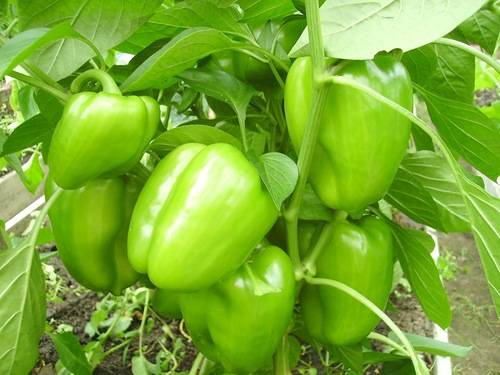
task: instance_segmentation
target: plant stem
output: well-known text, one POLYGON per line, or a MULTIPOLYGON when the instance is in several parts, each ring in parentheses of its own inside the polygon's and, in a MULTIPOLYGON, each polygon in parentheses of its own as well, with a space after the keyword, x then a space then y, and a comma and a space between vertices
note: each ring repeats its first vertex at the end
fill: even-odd
POLYGON ((326 102, 328 91, 328 85, 323 85, 313 92, 313 103, 299 153, 298 164, 299 175, 297 185, 290 202, 284 213, 284 215, 287 225, 287 234, 288 248, 297 278, 300 279, 303 272, 298 247, 298 232, 297 228, 299 211, 311 165, 320 125, 320 121, 326 102))
POLYGON ((325 67, 324 50, 319 9, 319 4, 318 0, 305 0, 307 26, 309 34, 309 43, 311 50, 311 55, 313 63, 314 74, 313 74, 315 81, 324 73, 325 67))
POLYGON ((402 343, 408 354, 411 360, 417 375, 424 375, 428 374, 427 368, 424 370, 412 346, 404 334, 397 326, 379 307, 355 290, 344 284, 334 280, 318 278, 305 277, 306 282, 314 285, 327 286, 335 288, 347 294, 362 304, 369 309, 383 321, 396 335, 402 343))
POLYGON ((241 116, 240 113, 237 113, 238 123, 239 123, 240 131, 242 139, 243 148, 245 152, 245 154, 248 150, 248 143, 246 134, 246 130, 245 121, 246 121, 245 117, 241 116))
POLYGON ((289 350, 288 337, 286 333, 282 338, 279 344, 276 352, 274 358, 274 375, 292 375, 289 366, 289 350))
POLYGON ((117 85, 111 76, 107 73, 101 70, 92 69, 86 71, 73 80, 71 84, 71 90, 74 94, 80 92, 85 84, 90 81, 96 81, 100 83, 103 92, 121 95, 121 92, 117 85))
POLYGON ((106 357, 116 351, 127 345, 131 342, 132 338, 131 338, 124 341, 119 344, 114 346, 105 352, 103 354, 104 357, 106 357))
POLYGON ((4 29, 3 35, 8 38, 10 34, 10 33, 15 26, 18 22, 18 18, 14 18, 12 21, 5 30, 4 29))
POLYGON ((147 288, 146 293, 145 302, 139 332, 139 355, 143 357, 143 344, 144 328, 147 317, 149 302, 150 292, 147 288))
POLYGON ((31 75, 31 76, 37 78, 51 86, 62 91, 64 91, 65 90, 63 86, 53 79, 39 68, 34 65, 25 62, 20 65, 31 75))
POLYGON ((312 250, 309 254, 305 259, 303 263, 305 271, 310 275, 314 275, 316 271, 315 266, 316 261, 319 256, 330 239, 331 237, 333 227, 332 223, 327 223, 322 229, 318 240, 312 250))
POLYGON ((243 49, 239 49, 238 51, 246 54, 252 57, 261 62, 266 63, 272 63, 277 65, 286 72, 290 69, 288 64, 277 57, 270 52, 263 48, 258 45, 253 46, 247 46, 243 49), (260 57, 259 54, 264 55, 267 59, 260 57))
MULTIPOLYGON (((12 242, 10 238, 8 233, 5 228, 5 224, 6 223, 2 222, 0 224, 0 240, 4 240, 3 241, 5 244, 7 249, 13 248, 12 247, 12 242)), ((0 244, 1 246, 1 241, 0 244)))
POLYGON ((433 42, 434 44, 438 44, 455 47, 469 53, 473 55, 479 59, 485 62, 492 67, 500 74, 500 63, 494 58, 473 47, 469 45, 453 39, 445 38, 440 38, 433 42))
POLYGON ((309 33, 309 41, 312 52, 313 67, 313 103, 309 115, 298 157, 298 167, 299 175, 297 185, 291 199, 290 203, 284 213, 287 226, 287 236, 288 248, 295 272, 296 277, 299 281, 303 275, 303 268, 300 260, 300 256, 298 246, 298 218, 300 207, 314 152, 320 125, 320 121, 326 102, 329 86, 326 81, 320 79, 324 74, 325 67, 323 42, 322 38, 319 11, 319 5, 318 0, 306 0, 306 14, 309 33))
POLYGON ((199 352, 196 357, 191 368, 189 372, 189 375, 197 375, 199 369, 202 364, 204 358, 203 354, 199 352))
POLYGON ((57 188, 44 205, 35 220, 34 225, 32 229, 28 238, 28 246, 35 248, 36 242, 40 228, 42 227, 43 221, 48 212, 49 209, 62 192, 63 189, 57 188))
POLYGON ((394 341, 383 335, 376 332, 371 332, 368 336, 368 338, 372 340, 376 340, 388 345, 402 353, 403 355, 408 356, 408 353, 406 349, 394 341))
POLYGON ((66 102, 70 96, 68 94, 47 84, 44 82, 35 78, 18 72, 13 71, 7 74, 9 76, 20 81, 27 83, 35 87, 37 87, 53 95, 59 99, 63 102, 66 102))

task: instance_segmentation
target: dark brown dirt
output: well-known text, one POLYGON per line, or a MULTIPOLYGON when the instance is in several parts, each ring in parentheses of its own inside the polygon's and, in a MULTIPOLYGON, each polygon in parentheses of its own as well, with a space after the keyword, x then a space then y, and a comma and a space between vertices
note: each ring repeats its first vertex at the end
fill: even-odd
MULTIPOLYGON (((53 328, 61 324, 69 324, 74 327, 73 331, 80 339, 82 345, 86 344, 91 340, 84 332, 84 328, 96 306, 102 296, 92 292, 83 292, 63 267, 58 257, 54 257, 47 262, 54 266, 57 273, 63 277, 69 290, 62 296, 63 302, 59 303, 48 303, 47 319, 53 328)), ((396 294, 391 295, 391 302, 397 310, 389 313, 391 317, 401 329, 405 331, 430 336, 432 327, 423 313, 415 298, 399 287, 396 294)), ((118 350, 107 357, 96 369, 94 373, 103 375, 120 374, 131 374, 131 359, 138 347, 138 341, 134 340, 131 344, 125 357, 123 350, 118 350)), ((58 355, 53 344, 47 336, 43 336, 40 345, 40 360, 33 373, 38 374, 51 374, 58 359, 58 355)), ((182 338, 184 351, 179 353, 178 359, 182 360, 177 370, 189 370, 196 354, 195 348, 180 332, 178 320, 169 320, 168 323, 171 331, 177 337, 182 338)), ((145 346, 150 349, 145 356, 153 363, 159 348, 156 341, 162 340, 168 349, 172 349, 173 345, 172 341, 168 339, 161 329, 161 324, 156 323, 151 333, 145 336, 145 346)), ((308 363, 313 363, 319 370, 319 374, 323 372, 318 356, 310 350, 302 354, 302 359, 308 363)), ((136 311, 131 329, 139 326, 142 315, 142 311, 136 311)), ((385 334, 389 332, 382 323, 378 329, 385 334)), ((111 341, 106 345, 106 350, 119 343, 111 341)), ((372 370, 366 374, 376 374, 372 370)))

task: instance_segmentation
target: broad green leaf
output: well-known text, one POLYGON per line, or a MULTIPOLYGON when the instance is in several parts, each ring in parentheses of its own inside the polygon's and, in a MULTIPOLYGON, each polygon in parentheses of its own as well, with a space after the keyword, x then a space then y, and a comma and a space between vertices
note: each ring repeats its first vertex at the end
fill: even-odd
MULTIPOLYGON (((405 333, 405 336, 416 351, 428 353, 436 355, 444 356, 461 357, 465 357, 471 351, 472 347, 466 347, 436 340, 432 338, 417 335, 413 334, 405 333)), ((389 333, 389 338, 397 342, 401 342, 400 341, 397 336, 392 332, 389 333)))
POLYGON ((402 60, 411 75, 413 82, 439 96, 460 101, 467 103, 472 103, 474 87, 474 69, 475 59, 473 55, 454 47, 435 44, 435 45, 430 44, 404 54, 402 60))
MULTIPOLYGON (((328 56, 345 59, 371 59, 378 51, 390 51, 397 49, 408 51, 429 43, 449 33, 465 20, 477 11, 483 4, 483 0, 437 0, 423 4, 421 0, 376 0, 361 3, 356 0, 327 0, 320 9, 321 25, 325 49, 328 56)), ((301 36, 291 52, 292 56, 302 55, 308 52, 308 34, 307 29, 301 36)))
POLYGON ((334 218, 334 211, 324 205, 323 203, 316 194, 310 184, 307 184, 304 190, 304 193, 300 208, 299 215, 299 219, 304 220, 318 220, 329 221, 334 218))
MULTIPOLYGON (((267 141, 266 134, 246 129, 245 131, 249 150, 254 153, 258 156, 264 153, 266 147, 267 141)), ((239 126, 229 123, 223 123, 219 128, 227 132, 232 135, 236 138, 241 142, 242 142, 241 128, 239 126)))
POLYGON ((39 341, 44 331, 45 323, 45 310, 46 306, 44 278, 38 253, 31 246, 24 246, 17 249, 11 249, 0 252, 0 374, 26 374, 30 372, 38 357, 38 347, 39 341))
POLYGON ((444 231, 449 232, 466 232, 470 231, 470 225, 468 215, 463 197, 455 178, 453 172, 445 159, 441 156, 433 152, 427 151, 421 151, 414 153, 408 154, 402 162, 402 166, 412 173, 430 194, 436 203, 438 210, 437 214, 442 222, 444 231))
POLYGON ((183 29, 197 27, 206 27, 215 29, 232 34, 237 34, 245 36, 251 35, 247 26, 243 23, 238 22, 241 15, 235 5, 227 7, 221 6, 212 1, 189 0, 185 1, 177 2, 174 6, 161 8, 149 21, 154 24, 183 29))
POLYGON ((188 70, 179 76, 190 85, 199 91, 218 100, 222 101, 230 105, 237 115, 240 126, 244 127, 246 119, 246 112, 251 99, 257 92, 250 86, 231 75, 221 70, 196 70, 188 70))
POLYGON ((63 332, 65 333, 53 334, 49 334, 57 350, 60 360, 66 369, 75 374, 84 375, 92 375, 92 369, 86 357, 83 349, 79 342, 78 338, 72 332, 63 332))
POLYGON ((260 23, 274 19, 280 19, 295 12, 295 8, 291 0, 241 0, 237 2, 241 7, 243 11, 243 22, 252 23, 260 23))
POLYGON ((183 30, 180 29, 155 23, 151 19, 143 25, 131 36, 114 48, 115 50, 136 55, 154 42, 161 39, 171 39, 183 30))
POLYGON ((434 151, 435 149, 434 144, 431 137, 420 128, 412 123, 411 133, 412 137, 416 150, 421 151, 419 150, 423 150, 434 151))
POLYGON ((479 253, 490 291, 497 312, 497 316, 500 316, 500 214, 500 199, 493 197, 468 179, 463 178, 466 195, 464 198, 466 202, 472 228, 472 230, 479 253))
POLYGON ((150 375, 149 367, 153 365, 144 357, 142 356, 136 356, 132 358, 132 374, 135 375, 150 375))
POLYGON ((416 86, 419 93, 423 95, 431 118, 438 131, 444 140, 454 151, 459 153, 462 157, 491 179, 495 180, 500 174, 500 126, 472 105, 438 96, 420 86, 416 86))
POLYGON ((120 88, 124 91, 130 91, 158 87, 164 81, 174 76, 195 65, 198 60, 211 54, 234 46, 234 42, 219 30, 204 28, 193 28, 184 31, 174 38, 162 48, 151 56, 133 72, 120 88))
MULTIPOLYGON (((444 158, 433 152, 427 151, 420 151, 415 153, 411 153, 406 156, 401 164, 401 168, 411 175, 429 194, 436 205, 431 206, 437 210, 433 211, 425 211, 429 215, 433 215, 436 220, 429 220, 429 216, 424 217, 428 220, 420 221, 410 215, 409 216, 420 222, 446 232, 465 232, 470 230, 470 226, 466 209, 463 197, 459 187, 456 182, 453 172, 444 158), (433 223, 439 225, 434 227, 433 223)), ((407 190, 403 187, 398 190, 391 193, 391 197, 404 197, 410 202, 415 201, 417 197, 412 198, 404 195, 413 195, 415 191, 407 190)), ((424 207, 414 207, 417 212, 423 211, 424 207)))
POLYGON ((40 153, 33 153, 29 160, 23 165, 23 169, 25 177, 26 177, 26 181, 25 185, 31 193, 35 193, 35 192, 42 182, 45 176, 45 174, 40 161, 40 153))
POLYGON ((417 230, 405 229, 393 223, 391 223, 397 257, 400 263, 406 277, 409 281, 426 315, 433 321, 444 328, 450 326, 452 314, 447 295, 439 276, 439 273, 430 253, 434 246, 434 242, 428 234, 417 230))
POLYGON ((57 26, 51 29, 47 28, 36 28, 28 30, 16 35, 14 38, 7 40, 5 44, 0 48, 0 78, 9 73, 18 65, 33 54, 36 51, 60 39, 68 37, 79 38, 79 34, 75 32, 69 24, 65 23, 57 26))
POLYGON ((290 158, 283 154, 275 152, 272 152, 256 157, 250 153, 248 156, 250 160, 256 167, 264 184, 269 192, 277 209, 280 210, 283 202, 294 191, 298 177, 298 170, 296 164, 290 158))
POLYGON ((389 191, 384 198, 390 204, 395 207, 415 221, 432 227, 444 231, 444 228, 438 214, 438 208, 431 195, 420 182, 419 180, 412 172, 401 165, 397 172, 389 191))
POLYGON ((361 344, 356 344, 348 346, 341 346, 332 348, 332 355, 337 358, 334 360, 340 360, 346 367, 350 369, 356 374, 362 374, 363 360, 363 356, 361 344))
POLYGON ((37 144, 45 140, 47 136, 53 132, 56 124, 47 120, 42 114, 39 114, 27 120, 17 127, 4 144, 0 156, 2 156, 16 152, 37 144))
POLYGON ((27 177, 24 172, 22 163, 18 156, 15 154, 7 154, 9 155, 5 155, 5 159, 7 160, 8 164, 16 173, 27 190, 31 191, 32 187, 31 182, 27 177))
POLYGON ((483 9, 473 15, 460 25, 460 30, 464 35, 468 42, 471 43, 480 45, 485 51, 491 55, 494 53, 500 30, 500 15, 488 9, 483 9))
POLYGON ((38 114, 30 118, 17 127, 4 143, 2 148, 0 145, 0 156, 16 152, 45 141, 49 140, 61 115, 63 107, 60 102, 50 95, 43 92, 39 92, 35 95, 34 100, 38 114))
MULTIPOLYGON (((49 4, 44 0, 19 0, 17 3, 18 7, 19 23, 22 30, 38 27, 48 27, 63 22, 69 22, 76 31, 91 41, 103 53, 126 39, 137 29, 148 20, 157 7, 161 4, 161 0, 126 1, 118 0, 90 0, 86 1, 76 0, 54 1, 49 4)), ((82 41, 71 39, 65 39, 53 44, 31 58, 31 62, 57 80, 68 76, 96 54, 82 41)))
POLYGON ((434 73, 438 65, 437 57, 435 49, 433 45, 426 45, 403 54, 402 61, 411 76, 413 82, 423 86, 434 73))
POLYGON ((242 146, 238 139, 224 131, 212 126, 202 125, 183 125, 167 131, 163 133, 154 140, 150 147, 154 151, 162 156, 173 150, 176 147, 186 143, 199 143, 209 145, 207 144, 220 143, 228 143, 242 150, 242 146))
POLYGON ((441 45, 433 45, 437 58, 437 67, 433 74, 429 78, 425 87, 434 94, 449 99, 451 99, 471 104, 473 100, 474 88, 475 57, 469 53, 454 47, 441 45))
POLYGON ((22 85, 16 93, 17 97, 16 102, 18 105, 17 111, 18 110, 17 116, 20 121, 29 119, 37 115, 40 111, 36 102, 35 98, 35 94, 37 90, 33 86, 27 85, 22 85))

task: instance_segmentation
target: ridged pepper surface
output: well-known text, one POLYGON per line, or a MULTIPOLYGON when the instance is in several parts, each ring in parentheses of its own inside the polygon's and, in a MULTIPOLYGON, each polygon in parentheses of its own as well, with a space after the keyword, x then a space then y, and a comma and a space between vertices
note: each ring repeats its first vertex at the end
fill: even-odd
MULTIPOLYGON (((328 90, 325 108, 322 114, 318 139, 310 171, 309 180, 320 199, 329 207, 346 211, 358 217, 367 206, 381 199, 387 193, 408 145, 410 134, 410 121, 397 112, 357 89, 333 83, 328 90)), ((336 74, 353 80, 367 86, 409 110, 412 108, 412 87, 410 77, 402 64, 389 55, 383 55, 369 61, 350 61, 336 74)), ((296 59, 288 74, 285 87, 285 109, 289 134, 296 152, 300 149, 312 102, 312 61, 310 56, 296 59)))
POLYGON ((132 169, 140 160, 148 144, 157 130, 160 116, 159 105, 154 99, 146 96, 123 96, 111 77, 104 72, 91 70, 80 75, 72 84, 72 91, 79 91, 88 80, 98 80, 103 87, 103 92, 82 92, 72 95, 65 106, 62 116, 55 129, 50 145, 48 163, 52 177, 59 186, 65 189, 75 189, 81 187, 92 179, 104 177, 106 178, 118 176, 132 169))
POLYGON ((129 232, 128 253, 131 264, 138 272, 147 273, 152 283, 159 288, 175 291, 194 291, 208 287, 224 276, 237 269, 271 228, 277 218, 278 212, 269 194, 262 183, 257 170, 245 157, 241 151, 231 145, 219 143, 206 146, 192 143, 180 146, 165 157, 156 167, 142 190, 133 213, 129 232))
MULTIPOLYGON (((82 285, 89 289, 97 291, 108 292, 118 295, 125 288, 136 282, 140 275, 132 269, 127 257, 127 234, 131 213, 141 187, 140 183, 131 177, 116 177, 118 178, 93 180, 80 189, 63 191, 49 210, 49 216, 60 257, 71 275, 82 285)), ((46 196, 50 196, 56 187, 50 177, 46 184, 46 196)))
POLYGON ((230 275, 221 280, 210 288, 195 293, 183 294, 181 298, 181 308, 189 333, 198 349, 209 359, 221 363, 229 373, 252 373, 272 363, 272 357, 291 320, 295 297, 295 282, 292 264, 288 256, 280 249, 271 245, 258 251, 252 260, 230 275))
MULTIPOLYGON (((351 222, 344 220, 339 220, 333 223, 331 239, 323 249, 316 263, 316 277, 331 279, 341 282, 356 290, 382 309, 386 306, 392 285, 394 252, 391 231, 388 225, 378 218, 371 216, 365 216, 360 221, 351 222)), ((379 318, 368 309, 348 295, 341 291, 328 286, 321 286, 305 284, 301 294, 301 309, 307 331, 316 340, 327 347, 348 345, 357 343, 364 339, 377 325, 379 318)))

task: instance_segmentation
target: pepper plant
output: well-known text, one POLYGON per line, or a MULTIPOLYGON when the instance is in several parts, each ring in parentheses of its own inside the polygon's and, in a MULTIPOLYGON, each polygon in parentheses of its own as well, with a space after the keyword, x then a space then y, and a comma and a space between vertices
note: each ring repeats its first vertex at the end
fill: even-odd
MULTIPOLYGON (((148 310, 182 320, 199 352, 190 373, 261 373, 290 374, 297 362, 293 348, 297 342, 328 353, 336 371, 361 374, 366 367, 379 362, 404 374, 429 374, 422 352, 444 356, 464 356, 468 349, 403 332, 385 313, 396 267, 402 269, 427 317, 444 329, 451 324, 451 308, 432 255, 434 241, 425 231, 410 228, 394 218, 405 216, 417 224, 445 232, 472 232, 495 307, 500 313, 500 200, 485 191, 484 180, 496 180, 500 173, 500 135, 498 102, 480 109, 473 104, 475 68, 477 63, 498 89, 500 65, 495 58, 500 27, 498 2, 478 0, 398 1, 375 0, 367 4, 351 0, 207 0, 77 1, 5 0, 0 3, 0 77, 11 77, 24 119, 11 133, 0 135, 0 154, 32 191, 45 178, 46 201, 26 239, 14 244, 3 228, 5 247, 0 253, 0 373, 25 374, 36 364, 38 343, 44 332, 46 301, 37 237, 48 216, 59 255, 69 272, 84 288, 117 295, 136 284, 147 288, 132 370, 136 374, 162 372, 146 358, 143 342, 148 310), (45 165, 35 177, 22 168, 18 155, 27 150, 45 165), (374 330, 381 320, 393 331, 387 337, 374 330), (383 351, 372 349, 374 340, 383 344, 383 351)), ((81 350, 75 337, 48 332, 58 349, 62 366, 74 374, 90 374, 99 361, 81 350)))

